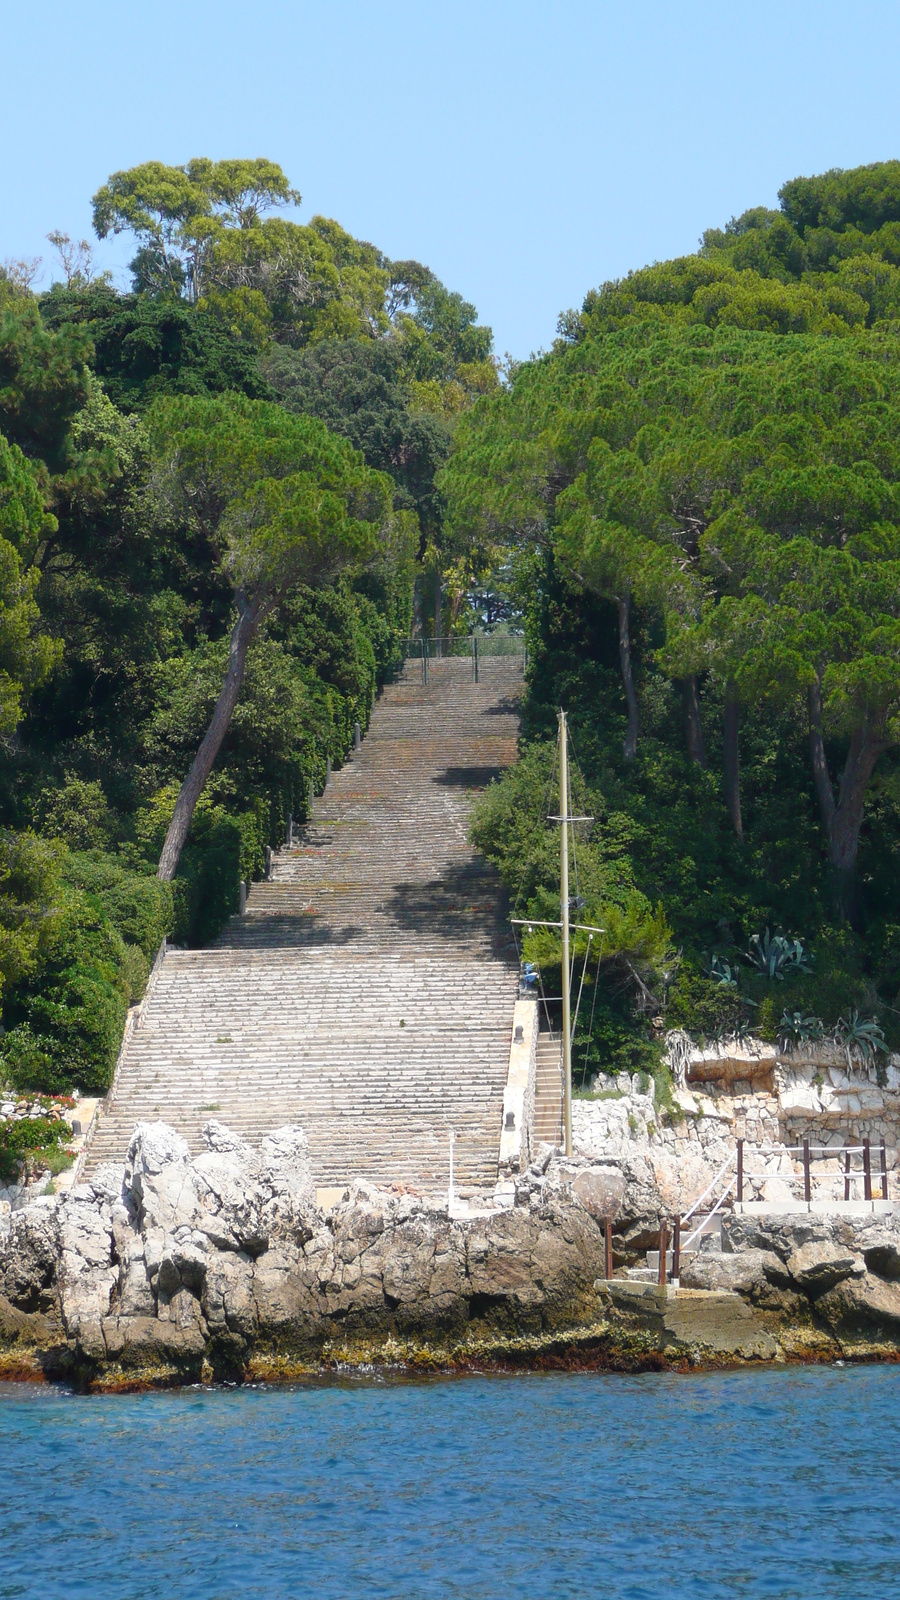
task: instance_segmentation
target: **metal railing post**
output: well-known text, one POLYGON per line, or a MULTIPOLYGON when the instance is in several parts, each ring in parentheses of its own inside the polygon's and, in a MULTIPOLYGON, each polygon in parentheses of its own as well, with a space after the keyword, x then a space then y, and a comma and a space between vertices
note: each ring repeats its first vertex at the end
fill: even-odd
POLYGON ((673 1228, 672 1264, 671 1279, 677 1286, 680 1278, 681 1214, 675 1216, 673 1228))
POLYGON ((808 1205, 811 1201, 811 1184, 810 1155, 809 1142, 808 1138, 804 1138, 803 1143, 804 1199, 808 1205))
POLYGON ((667 1272, 668 1228, 667 1220, 663 1218, 660 1223, 659 1240, 659 1260, 658 1281, 659 1287, 664 1287, 666 1283, 667 1272))
POLYGON ((608 1281, 613 1277, 612 1233, 612 1226, 611 1221, 607 1219, 604 1225, 605 1267, 605 1276, 608 1281))
POLYGON ((851 1150, 849 1146, 845 1149, 844 1168, 844 1202, 850 1201, 851 1187, 851 1150))
POLYGON ((872 1200, 870 1140, 866 1137, 863 1141, 864 1197, 867 1202, 872 1200))
POLYGON ((473 636, 474 681, 478 684, 479 678, 478 640, 477 636, 473 636))
POLYGON ((743 1138, 739 1138, 737 1142, 737 1182, 736 1199, 738 1204, 743 1204, 743 1172, 744 1142, 743 1138))
POLYGON ((889 1196, 888 1191, 888 1180, 886 1154, 886 1145, 882 1142, 880 1153, 881 1185, 882 1189, 882 1200, 888 1200, 889 1196))

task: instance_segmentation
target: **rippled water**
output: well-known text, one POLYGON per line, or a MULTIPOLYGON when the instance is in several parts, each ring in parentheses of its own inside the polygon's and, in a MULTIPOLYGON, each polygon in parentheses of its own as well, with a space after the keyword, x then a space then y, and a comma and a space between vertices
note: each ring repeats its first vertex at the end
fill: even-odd
POLYGON ((890 1368, 831 1368, 694 1376, 538 1375, 417 1382, 390 1380, 315 1383, 286 1390, 245 1389, 88 1398, 0 1385, 0 1592, 1 1600, 89 1596, 93 1600, 227 1600, 244 1596, 270 1600, 432 1600, 535 1600, 596 1596, 645 1600, 741 1596, 839 1600, 900 1595, 899 1370, 890 1368))

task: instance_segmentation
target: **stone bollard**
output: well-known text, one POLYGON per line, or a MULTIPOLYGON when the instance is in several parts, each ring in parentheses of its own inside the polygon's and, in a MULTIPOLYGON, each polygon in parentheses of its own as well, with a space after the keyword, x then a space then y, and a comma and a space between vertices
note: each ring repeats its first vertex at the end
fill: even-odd
POLYGON ((361 747, 362 739, 362 735, 360 723, 357 720, 354 724, 354 750, 358 751, 361 747))
POLYGON ((332 773, 332 759, 330 755, 326 758, 326 787, 330 780, 332 773))
POLYGON ((247 901, 247 884, 245 880, 241 880, 239 890, 239 913, 242 917, 245 914, 247 901))
POLYGON ((265 877, 268 881, 271 877, 273 857, 273 852, 271 847, 267 845, 265 848, 265 877))
POLYGON ((291 848, 293 841, 293 819, 292 814, 289 813, 287 818, 286 829, 286 847, 291 848))

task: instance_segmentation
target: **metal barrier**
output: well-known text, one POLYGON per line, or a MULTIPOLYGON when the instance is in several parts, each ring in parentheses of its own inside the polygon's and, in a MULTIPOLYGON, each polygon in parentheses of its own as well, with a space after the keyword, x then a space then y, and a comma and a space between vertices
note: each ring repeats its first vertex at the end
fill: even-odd
POLYGON ((850 1193, 855 1186, 862 1186, 862 1203, 889 1202, 887 1148, 884 1143, 874 1146, 865 1138, 860 1145, 814 1146, 806 1139, 797 1146, 752 1146, 757 1158, 764 1158, 767 1154, 799 1158, 801 1171, 748 1172, 745 1160, 745 1139, 737 1139, 736 1147, 689 1210, 672 1221, 672 1272, 667 1271, 669 1222, 661 1218, 659 1236, 659 1284, 678 1283, 681 1254, 690 1250, 733 1195, 732 1205, 762 1210, 766 1204, 751 1192, 752 1186, 775 1182, 791 1187, 803 1184, 802 1205, 810 1208, 815 1204, 833 1207, 838 1215, 841 1202, 830 1195, 816 1203, 813 1198, 813 1183, 843 1183, 843 1205, 860 1198, 850 1193), (840 1163, 837 1170, 815 1173, 812 1166, 814 1156, 840 1163), (700 1220, 685 1238, 686 1226, 699 1216, 700 1220), (875 1196, 873 1180, 877 1180, 881 1193, 875 1196), (703 1209, 714 1196, 711 1208, 703 1209))
POLYGON ((520 659, 524 671, 527 666, 527 648, 524 638, 506 634, 474 634, 458 636, 428 636, 409 639, 405 648, 405 658, 422 661, 422 680, 427 684, 429 670, 435 663, 452 659, 466 659, 471 662, 473 681, 479 682, 479 665, 487 658, 520 659))

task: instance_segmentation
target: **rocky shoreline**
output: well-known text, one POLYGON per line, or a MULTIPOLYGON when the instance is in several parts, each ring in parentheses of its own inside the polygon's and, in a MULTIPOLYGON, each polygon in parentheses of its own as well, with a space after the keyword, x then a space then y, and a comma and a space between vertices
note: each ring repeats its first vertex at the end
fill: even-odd
POLYGON ((721 1253, 702 1252, 686 1261, 678 1291, 605 1275, 603 1221, 613 1218, 617 1261, 627 1260, 648 1199, 625 1167, 545 1155, 516 1181, 513 1206, 460 1218, 415 1194, 357 1184, 329 1211, 317 1209, 303 1132, 284 1127, 254 1150, 213 1120, 205 1128, 206 1151, 192 1160, 186 1142, 163 1123, 138 1125, 123 1166, 101 1167, 89 1181, 0 1216, 0 1378, 63 1381, 83 1389, 117 1389, 227 1380, 287 1381, 325 1370, 399 1366, 418 1371, 508 1367, 671 1368, 681 1370, 756 1362, 900 1359, 900 1229, 891 1216, 836 1220, 813 1216, 725 1221, 721 1253))

